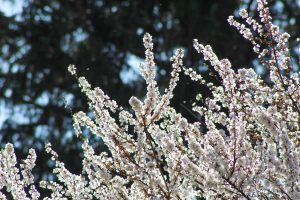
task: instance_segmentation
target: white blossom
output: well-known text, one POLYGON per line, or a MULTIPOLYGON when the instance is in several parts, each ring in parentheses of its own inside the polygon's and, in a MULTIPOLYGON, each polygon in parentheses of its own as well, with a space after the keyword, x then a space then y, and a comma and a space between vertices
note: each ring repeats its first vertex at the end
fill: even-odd
MULTIPOLYGON (((59 182, 41 181, 39 186, 48 190, 52 193, 43 199, 179 199, 192 199, 198 197, 209 199, 300 199, 300 155, 299 144, 300 124, 300 91, 299 72, 290 73, 291 57, 288 52, 287 43, 290 37, 288 33, 280 33, 280 29, 273 24, 266 0, 257 0, 257 10, 259 14, 259 22, 248 16, 247 10, 241 10, 240 15, 245 23, 237 22, 232 15, 227 19, 230 25, 236 27, 243 37, 249 41, 262 64, 269 70, 270 82, 263 81, 252 68, 235 70, 228 59, 219 59, 210 45, 204 45, 194 39, 194 47, 212 67, 221 80, 221 84, 208 82, 192 68, 183 66, 183 50, 179 49, 171 59, 172 69, 170 82, 164 93, 160 93, 155 78, 155 67, 152 37, 147 32, 143 39, 145 50, 145 63, 140 66, 141 73, 147 85, 147 89, 144 101, 132 96, 129 101, 133 113, 121 107, 99 88, 93 88, 84 77, 77 78, 76 67, 69 65, 69 72, 76 77, 83 93, 88 97, 91 113, 78 112, 73 115, 75 133, 83 140, 82 148, 84 157, 82 161, 82 174, 72 174, 59 159, 59 155, 52 148, 51 144, 47 144, 45 148, 55 163, 54 174, 58 177, 59 182), (204 85, 213 94, 208 97, 199 93, 191 109, 199 121, 191 123, 169 105, 182 72, 200 85, 204 85), (82 133, 81 126, 87 127, 91 133, 103 140, 110 153, 96 153, 82 133), (266 44, 258 38, 268 39, 272 44, 266 44)), ((36 155, 33 149, 29 150, 29 156, 18 166, 13 144, 7 144, 0 152, 0 199, 9 199, 4 195, 8 193, 15 199, 40 199, 40 195, 34 185, 34 178, 31 171, 35 164, 36 155)))

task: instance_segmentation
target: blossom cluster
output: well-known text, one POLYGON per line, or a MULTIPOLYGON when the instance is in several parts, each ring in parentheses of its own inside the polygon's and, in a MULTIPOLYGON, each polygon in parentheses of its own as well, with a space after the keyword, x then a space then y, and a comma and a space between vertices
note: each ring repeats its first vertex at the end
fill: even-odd
MULTIPOLYGON (((128 111, 109 98, 100 88, 92 88, 84 77, 78 77, 79 85, 88 98, 93 117, 83 112, 73 114, 75 132, 79 136, 83 135, 81 127, 85 126, 94 134, 102 138, 109 151, 96 154, 88 139, 84 139, 82 147, 84 155, 82 174, 72 174, 62 163, 50 144, 46 145, 46 151, 51 154, 56 164, 53 172, 57 175, 58 182, 41 182, 40 186, 52 191, 51 195, 44 199, 191 199, 198 197, 209 199, 300 199, 300 80, 300 73, 295 71, 287 45, 289 34, 280 32, 278 27, 273 24, 266 0, 257 0, 257 9, 260 19, 258 21, 249 16, 246 10, 240 10, 241 19, 246 23, 240 23, 231 15, 228 19, 229 24, 237 28, 243 37, 249 41, 262 64, 269 71, 270 81, 263 81, 252 68, 234 71, 228 59, 218 59, 211 46, 201 44, 194 39, 194 48, 211 66, 211 70, 219 76, 222 84, 218 85, 207 81, 192 68, 183 66, 183 50, 179 49, 171 59, 172 69, 170 82, 165 92, 161 94, 155 80, 155 66, 152 37, 147 32, 143 38, 146 61, 139 69, 148 86, 144 101, 133 96, 129 101, 132 110, 128 111), (201 117, 198 122, 191 123, 169 105, 181 71, 199 84, 206 86, 212 95, 204 98, 201 94, 197 95, 192 111, 201 117)), ((34 150, 30 150, 28 157, 18 169, 12 144, 7 144, 0 154, 0 199, 6 199, 3 190, 9 193, 16 199, 39 199, 39 194, 33 185, 33 178, 30 172, 34 165, 35 157, 34 150)), ((68 70, 77 78, 76 67, 71 65, 68 70)))

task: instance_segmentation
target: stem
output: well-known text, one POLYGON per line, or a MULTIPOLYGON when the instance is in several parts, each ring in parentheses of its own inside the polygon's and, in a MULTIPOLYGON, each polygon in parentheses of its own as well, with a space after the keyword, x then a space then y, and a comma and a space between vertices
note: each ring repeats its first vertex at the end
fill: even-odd
POLYGON ((170 191, 168 186, 166 178, 164 177, 164 173, 159 160, 157 156, 158 156, 158 154, 154 147, 153 143, 151 142, 154 141, 149 132, 146 127, 145 129, 144 127, 144 130, 146 134, 148 140, 150 144, 152 152, 153 152, 153 157, 156 163, 156 167, 158 168, 163 179, 165 186, 167 190, 167 192, 163 190, 164 189, 160 187, 160 188, 165 195, 167 199, 171 199, 170 195, 170 191))
POLYGON ((251 198, 243 192, 244 191, 240 189, 232 182, 231 182, 229 178, 224 178, 226 177, 222 176, 223 179, 236 190, 245 198, 248 200, 251 200, 251 198))
POLYGON ((271 45, 273 52, 276 65, 275 66, 278 72, 279 78, 284 89, 287 93, 287 95, 292 102, 293 105, 298 113, 298 121, 300 121, 300 108, 298 107, 296 102, 288 92, 287 89, 288 89, 284 82, 282 75, 281 76, 278 60, 276 53, 276 49, 273 35, 271 31, 270 32, 270 33, 272 41, 271 45))

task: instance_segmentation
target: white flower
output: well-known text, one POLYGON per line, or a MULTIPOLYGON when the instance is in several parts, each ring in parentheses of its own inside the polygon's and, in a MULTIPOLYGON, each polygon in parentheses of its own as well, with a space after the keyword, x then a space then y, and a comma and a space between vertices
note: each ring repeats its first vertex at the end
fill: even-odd
POLYGON ((68 70, 71 74, 71 75, 75 75, 76 73, 76 69, 75 65, 69 65, 68 70))
POLYGON ((242 9, 239 11, 239 15, 243 18, 247 18, 248 16, 248 12, 244 9, 242 9))

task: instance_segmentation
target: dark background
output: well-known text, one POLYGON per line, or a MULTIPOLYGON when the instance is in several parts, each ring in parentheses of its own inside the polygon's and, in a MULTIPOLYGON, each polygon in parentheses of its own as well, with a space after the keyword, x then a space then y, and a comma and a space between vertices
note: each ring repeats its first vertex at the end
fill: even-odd
MULTIPOLYGON (((0 0, 0 9, 7 2, 15 3, 15 6, 22 4, 22 10, 15 14, 0 12, 0 106, 1 115, 0 141, 2 148, 6 142, 14 143, 19 158, 23 158, 27 155, 28 149, 32 147, 37 149, 38 161, 34 172, 37 179, 54 179, 48 173, 52 170, 53 166, 43 148, 45 144, 50 141, 70 171, 78 174, 81 169, 81 159, 80 140, 73 135, 71 113, 81 110, 87 111, 86 98, 80 93, 75 79, 68 74, 67 70, 68 64, 75 64, 78 69, 78 75, 86 77, 93 87, 99 86, 113 99, 123 106, 128 107, 128 99, 133 95, 143 98, 145 94, 145 84, 141 78, 131 71, 137 67, 139 60, 134 58, 144 58, 144 51, 142 39, 144 33, 149 32, 153 37, 155 45, 155 57, 158 68, 158 80, 161 89, 167 86, 170 76, 171 65, 169 59, 176 48, 181 47, 185 50, 184 64, 201 71, 204 77, 208 73, 200 55, 197 55, 192 46, 192 41, 195 37, 202 43, 211 45, 220 58, 229 58, 233 65, 235 70, 242 67, 253 67, 264 77, 264 70, 257 62, 251 46, 234 28, 228 25, 227 20, 228 15, 237 15, 239 8, 246 8, 252 16, 257 17, 256 6, 256 1, 250 0, 160 0, 28 0, 0 0)), ((298 0, 274 0, 269 2, 275 22, 291 34, 293 40, 300 35, 300 4, 298 0)), ((191 121, 197 120, 187 110, 191 107, 190 102, 199 91, 205 95, 205 90, 190 81, 188 77, 181 76, 181 80, 175 91, 175 96, 171 103, 176 109, 191 121)), ((89 136, 97 151, 102 151, 104 147, 100 139, 89 136)), ((297 63, 297 42, 290 42, 290 48, 297 63)))

